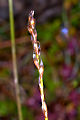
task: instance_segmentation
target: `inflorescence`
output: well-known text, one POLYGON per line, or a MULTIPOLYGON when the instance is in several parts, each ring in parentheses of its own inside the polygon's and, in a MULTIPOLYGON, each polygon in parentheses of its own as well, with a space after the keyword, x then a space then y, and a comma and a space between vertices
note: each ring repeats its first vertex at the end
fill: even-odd
POLYGON ((43 85, 43 78, 44 66, 41 58, 41 61, 40 58, 40 50, 41 50, 40 46, 40 42, 38 41, 37 40, 37 32, 35 26, 35 20, 33 16, 34 16, 34 11, 31 11, 29 15, 28 22, 28 30, 31 35, 31 38, 33 46, 33 59, 34 63, 37 68, 39 72, 39 86, 41 97, 42 106, 42 110, 44 114, 45 120, 48 120, 48 117, 47 106, 45 102, 44 96, 43 85))

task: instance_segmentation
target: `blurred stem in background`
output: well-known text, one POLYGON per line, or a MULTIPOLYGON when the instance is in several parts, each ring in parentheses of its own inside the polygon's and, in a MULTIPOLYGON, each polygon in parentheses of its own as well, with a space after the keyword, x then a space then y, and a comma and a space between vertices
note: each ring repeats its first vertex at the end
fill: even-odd
POLYGON ((69 23, 67 14, 64 8, 63 7, 62 19, 63 17, 64 27, 69 28, 69 23))
POLYGON ((23 120, 22 117, 21 105, 20 98, 19 86, 18 79, 17 65, 16 57, 16 53, 15 42, 15 38, 14 27, 14 23, 13 10, 13 4, 12 0, 8 0, 9 2, 9 9, 10 23, 11 35, 11 39, 12 53, 13 67, 14 80, 15 84, 16 97, 17 101, 17 106, 18 110, 19 120, 23 120))

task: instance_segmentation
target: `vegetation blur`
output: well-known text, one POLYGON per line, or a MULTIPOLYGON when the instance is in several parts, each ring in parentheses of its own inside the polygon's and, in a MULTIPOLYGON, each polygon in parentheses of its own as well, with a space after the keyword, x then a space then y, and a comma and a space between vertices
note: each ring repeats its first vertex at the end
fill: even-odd
MULTIPOLYGON (((14 25, 15 31, 16 55, 19 84, 20 98, 23 120, 44 120, 44 116, 41 109, 41 104, 39 88, 38 83, 38 77, 39 75, 35 66, 34 65, 32 56, 33 52, 33 49, 30 36, 27 29, 29 11, 33 10, 35 11, 36 27, 38 35, 38 39, 41 44, 41 57, 43 61, 44 65, 44 77, 43 75, 44 83, 44 88, 45 100, 47 104, 48 108, 48 112, 49 120, 80 120, 80 1, 78 0, 34 0, 36 1, 28 0, 13 0, 14 25)), ((17 103, 20 103, 16 99, 16 92, 14 78, 13 70, 14 68, 13 64, 11 48, 12 48, 10 28, 10 22, 9 17, 10 17, 8 0, 0 0, 0 120, 19 120, 18 116, 17 103)))

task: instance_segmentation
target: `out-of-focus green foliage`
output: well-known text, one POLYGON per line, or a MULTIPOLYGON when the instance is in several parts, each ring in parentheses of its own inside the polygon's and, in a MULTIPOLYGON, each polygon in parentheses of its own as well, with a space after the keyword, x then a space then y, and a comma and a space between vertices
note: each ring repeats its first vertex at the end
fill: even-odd
POLYGON ((56 19, 55 21, 51 23, 47 23, 44 25, 43 26, 41 25, 37 27, 38 36, 39 40, 43 40, 43 42, 47 42, 49 40, 54 40, 52 39, 55 33, 56 33, 60 26, 60 22, 61 24, 60 20, 58 20, 56 19))
POLYGON ((2 71, 1 69, 0 76, 1 78, 8 77, 10 75, 10 71, 7 69, 3 69, 2 71))
POLYGON ((7 101, 0 101, 0 116, 3 116, 14 113, 16 109, 16 104, 13 102, 9 100, 5 100, 7 101))
POLYGON ((22 106, 22 109, 23 119, 26 120, 27 117, 28 119, 29 120, 34 120, 33 113, 32 115, 31 111, 28 110, 30 109, 28 109, 24 106, 22 106))
MULTIPOLYGON (((0 101, 0 116, 15 115, 13 116, 17 115, 17 110, 16 103, 8 99, 4 101, 0 101)), ((33 116, 31 112, 24 106, 22 106, 22 112, 24 120, 27 118, 29 119, 27 120, 33 120, 33 116)))

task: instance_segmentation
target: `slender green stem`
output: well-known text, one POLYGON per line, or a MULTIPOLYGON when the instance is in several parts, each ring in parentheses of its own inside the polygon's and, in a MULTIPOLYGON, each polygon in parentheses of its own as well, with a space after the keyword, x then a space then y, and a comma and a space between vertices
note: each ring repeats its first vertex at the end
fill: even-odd
POLYGON ((11 35, 11 39, 12 53, 13 67, 14 80, 15 84, 16 97, 17 103, 18 112, 19 120, 23 120, 22 117, 21 105, 20 98, 19 86, 18 81, 18 75, 17 68, 16 55, 15 41, 15 36, 14 27, 14 23, 13 10, 13 4, 12 0, 9 0, 9 9, 10 23, 11 35))

